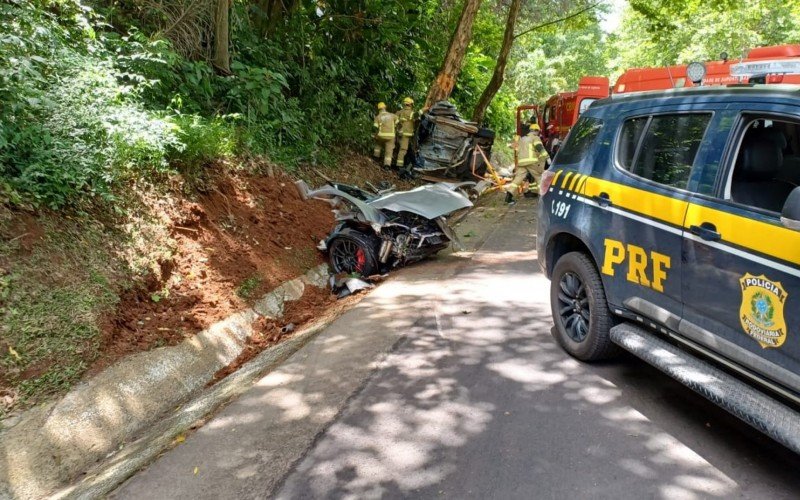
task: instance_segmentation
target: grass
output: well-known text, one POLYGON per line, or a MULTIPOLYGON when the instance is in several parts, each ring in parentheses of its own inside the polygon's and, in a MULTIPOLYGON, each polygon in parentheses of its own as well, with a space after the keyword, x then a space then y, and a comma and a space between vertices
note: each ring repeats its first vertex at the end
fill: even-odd
POLYGON ((259 276, 255 275, 244 280, 237 290, 237 295, 243 299, 247 299, 251 298, 254 292, 258 289, 261 284, 262 280, 259 276))
POLYGON ((0 374, 0 388, 5 387, 5 395, 11 394, 11 403, 0 404, 0 419, 12 408, 25 408, 51 395, 63 393, 79 380, 100 352, 101 325, 104 316, 113 312, 121 293, 134 285, 137 279, 158 268, 158 262, 171 256, 168 234, 157 217, 127 217, 113 224, 104 224, 89 216, 73 217, 44 214, 36 218, 27 217, 28 223, 21 227, 19 214, 0 207, 0 374), (33 240, 27 242, 18 235, 34 234, 33 240))

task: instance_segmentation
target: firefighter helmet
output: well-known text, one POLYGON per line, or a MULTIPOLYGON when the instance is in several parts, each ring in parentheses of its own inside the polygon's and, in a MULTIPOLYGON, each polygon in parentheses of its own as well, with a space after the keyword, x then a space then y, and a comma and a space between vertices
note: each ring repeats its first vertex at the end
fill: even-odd
POLYGON ((385 110, 386 108, 386 104, 383 102, 379 102, 377 105, 377 109, 380 110, 385 110))
POLYGON ((530 126, 530 131, 534 131, 539 132, 540 130, 540 128, 538 124, 536 123, 531 123, 530 126))
POLYGON ((403 99, 403 104, 406 105, 413 105, 414 103, 413 99, 411 97, 407 97, 403 99))

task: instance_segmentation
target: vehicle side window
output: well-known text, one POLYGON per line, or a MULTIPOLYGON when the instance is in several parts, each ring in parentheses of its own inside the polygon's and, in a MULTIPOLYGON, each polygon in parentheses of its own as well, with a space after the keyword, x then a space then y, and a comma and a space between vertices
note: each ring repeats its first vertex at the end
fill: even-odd
POLYGON ((596 118, 586 117, 581 117, 576 124, 570 131, 564 145, 559 151, 556 157, 555 162, 562 164, 571 164, 576 163, 584 159, 595 142, 603 126, 602 120, 596 118))
POLYGON ((635 175, 668 186, 685 189, 688 181, 695 158, 707 127, 712 117, 710 112, 700 114, 685 114, 657 115, 652 117, 634 154, 630 158, 630 143, 637 143, 637 136, 641 135, 639 118, 630 119, 624 124, 618 154, 620 165, 635 175))
POLYGON ((636 151, 648 121, 650 117, 639 117, 626 120, 623 125, 619 140, 619 144, 617 150, 617 159, 620 165, 625 169, 630 171, 634 161, 636 151))
POLYGON ((736 156, 734 167, 728 184, 729 188, 726 197, 738 203, 773 212, 780 212, 790 192, 800 184, 800 121, 784 120, 748 115, 749 122, 743 133, 736 156))

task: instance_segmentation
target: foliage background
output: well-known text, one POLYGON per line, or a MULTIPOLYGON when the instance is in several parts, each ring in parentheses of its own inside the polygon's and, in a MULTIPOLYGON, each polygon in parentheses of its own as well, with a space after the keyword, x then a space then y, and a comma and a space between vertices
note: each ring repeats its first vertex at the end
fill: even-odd
MULTIPOLYGON (((200 182, 224 160, 264 157, 290 170, 302 162, 324 166, 340 160, 342 150, 368 151, 374 103, 385 100, 394 109, 407 94, 421 101, 440 64, 462 5, 460 0, 233 0, 230 4, 230 67, 223 72, 212 63, 215 0, 8 0, 0 4, 0 199, 11 206, 74 208, 97 202, 112 203, 135 182, 158 183, 177 173, 200 182)), ((517 25, 518 33, 590 8, 578 16, 534 30, 515 39, 505 81, 486 114, 486 123, 502 136, 512 133, 515 105, 542 101, 557 92, 575 89, 580 76, 592 74, 615 77, 627 68, 712 59, 724 50, 735 58, 752 46, 800 42, 800 3, 759 0, 633 0, 625 6, 619 28, 613 33, 604 33, 599 22, 611 10, 611 3, 582 0, 525 0, 517 25)), ((475 24, 473 39, 452 98, 464 116, 469 116, 490 77, 500 48, 510 0, 484 0, 475 24)))

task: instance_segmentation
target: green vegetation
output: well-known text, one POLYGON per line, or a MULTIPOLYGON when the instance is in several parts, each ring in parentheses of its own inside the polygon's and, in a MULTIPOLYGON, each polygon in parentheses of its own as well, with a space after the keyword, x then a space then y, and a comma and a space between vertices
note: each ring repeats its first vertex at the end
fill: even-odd
POLYGON ((454 12, 433 2, 320 3, 294 2, 291 12, 276 12, 267 20, 254 4, 232 2, 230 25, 230 67, 215 68, 207 44, 214 40, 213 15, 193 3, 99 2, 88 5, 76 0, 16 0, 0 4, 0 18, 6 31, 0 38, 0 194, 6 203, 55 208, 80 206, 93 201, 113 202, 122 188, 142 179, 155 182, 177 172, 200 177, 202 169, 221 157, 263 155, 290 168, 300 162, 323 163, 332 161, 331 146, 367 148, 374 103, 381 100, 396 104, 405 94, 420 95, 448 36, 445 30, 428 28, 450 23, 454 12))
POLYGON ((644 66, 655 66, 718 59, 722 52, 727 52, 732 59, 744 56, 747 50, 754 47, 790 43, 800 43, 800 5, 796 2, 777 2, 769 0, 734 1, 730 0, 699 1, 681 0, 660 1, 652 0, 634 0, 626 10, 618 33, 610 38, 612 67, 618 73, 629 67, 644 66))
POLYGON ((244 280, 238 288, 237 291, 237 295, 243 299, 248 299, 252 298, 253 294, 258 288, 263 280, 258 276, 251 276, 244 280))
MULTIPOLYGON (((28 227, 21 226, 11 211, 0 208, 0 374, 10 380, 23 379, 18 389, 16 404, 60 392, 78 379, 98 354, 102 318, 114 310, 120 292, 133 285, 132 278, 158 270, 157 263, 171 257, 170 240, 154 215, 131 217, 118 227, 110 229, 87 217, 59 218, 51 216, 43 217, 28 227), (28 238, 38 241, 35 246, 28 245, 28 238)), ((0 404, 0 416, 10 404, 0 404)))
MULTIPOLYGON (((403 96, 412 95, 419 103, 434 76, 459 14, 460 2, 423 1, 319 2, 289 1, 231 2, 223 20, 215 12, 215 1, 126 2, 67 0, 13 0, 0 4, 4 32, 0 38, 0 201, 14 205, 57 208, 82 206, 95 201, 113 202, 124 187, 143 179, 154 183, 178 172, 195 179, 217 160, 262 155, 290 169, 299 163, 328 164, 335 160, 334 147, 367 150, 374 103, 383 100, 395 108, 403 96)), ((635 0, 627 7, 619 31, 608 36, 599 29, 599 18, 609 6, 578 0, 522 2, 505 82, 486 113, 487 124, 502 133, 510 132, 515 104, 542 100, 557 91, 573 89, 582 74, 617 74, 629 66, 657 65, 713 58, 725 50, 734 58, 751 46, 800 41, 800 8, 794 2, 745 1, 635 0)), ((509 0, 482 2, 467 55, 451 98, 468 117, 490 78, 501 47, 509 0)))

